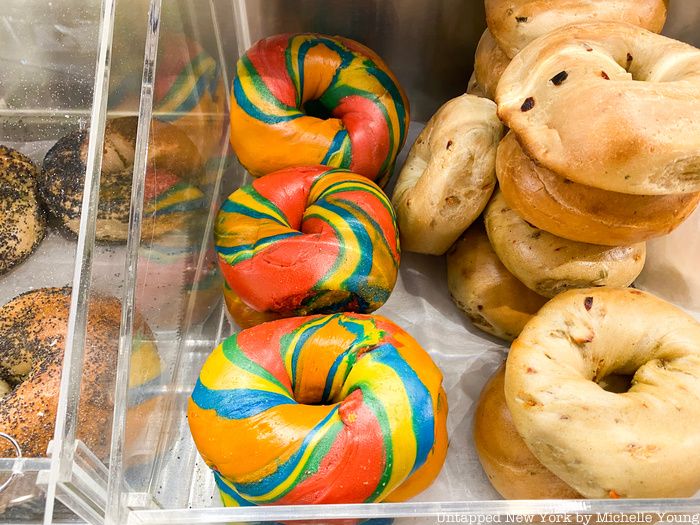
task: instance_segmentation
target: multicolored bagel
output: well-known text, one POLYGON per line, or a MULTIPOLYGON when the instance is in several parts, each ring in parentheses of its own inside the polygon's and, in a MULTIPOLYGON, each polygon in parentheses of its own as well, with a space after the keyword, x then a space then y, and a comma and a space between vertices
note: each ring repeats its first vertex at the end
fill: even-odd
POLYGON ((350 39, 313 34, 283 34, 260 40, 238 62, 231 97, 231 144, 241 163, 256 177, 290 166, 318 164, 346 168, 384 184, 390 176, 397 156, 404 143, 410 118, 408 100, 393 74, 378 56, 368 48, 350 39))
POLYGON ((384 317, 352 314, 337 314, 277 320, 240 332, 221 343, 205 362, 189 403, 188 420, 196 446, 206 463, 215 470, 225 504, 300 504, 376 502, 384 500, 403 500, 415 495, 431 484, 443 465, 447 447, 446 417, 448 407, 440 370, 411 336, 384 317))
POLYGON ((32 253, 44 237, 46 229, 44 213, 38 202, 37 193, 37 169, 30 159, 19 152, 11 148, 0 146, 0 276, 21 262, 32 253))
POLYGON ((217 216, 214 235, 222 273, 231 290, 249 307, 259 312, 279 314, 284 317, 342 311, 372 312, 387 300, 396 281, 399 262, 399 241, 394 212, 386 195, 369 179, 342 169, 333 169, 323 166, 311 166, 285 169, 255 180, 252 184, 236 190, 224 203, 217 216))

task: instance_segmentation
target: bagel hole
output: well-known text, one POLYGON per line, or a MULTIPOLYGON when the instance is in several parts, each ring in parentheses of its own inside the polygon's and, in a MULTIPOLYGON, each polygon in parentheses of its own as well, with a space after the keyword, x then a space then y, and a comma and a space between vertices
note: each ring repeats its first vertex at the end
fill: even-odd
POLYGON ((316 118, 323 120, 327 120, 333 117, 331 110, 327 107, 318 99, 314 99, 308 101, 302 105, 302 109, 304 113, 308 116, 316 118))
POLYGON ((610 374, 597 380, 596 383, 604 390, 613 393, 624 393, 628 392, 632 385, 633 375, 617 374, 610 374))

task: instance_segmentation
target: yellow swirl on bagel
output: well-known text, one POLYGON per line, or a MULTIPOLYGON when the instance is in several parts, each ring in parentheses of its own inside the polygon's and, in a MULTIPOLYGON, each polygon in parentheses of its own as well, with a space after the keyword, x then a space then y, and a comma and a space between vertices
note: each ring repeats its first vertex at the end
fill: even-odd
POLYGON ((542 308, 512 345, 508 358, 505 382, 506 401, 518 432, 534 455, 550 470, 570 486, 587 498, 627 497, 635 498, 690 497, 700 489, 700 384, 700 323, 673 305, 638 290, 602 288, 570 291, 557 296, 542 308), (630 390, 622 393, 607 392, 596 383, 610 374, 632 375, 630 390))
POLYGON ((203 367, 189 403, 188 419, 194 440, 204 460, 215 470, 224 501, 227 505, 368 502, 411 498, 429 485, 440 471, 447 449, 446 421, 447 403, 440 370, 411 336, 384 317, 353 314, 336 314, 328 316, 297 317, 265 323, 233 335, 212 352, 203 367))
POLYGON ((536 162, 562 176, 585 185, 622 193, 649 195, 696 192, 700 190, 700 119, 696 118, 700 111, 700 50, 691 46, 628 24, 609 22, 597 22, 562 28, 538 39, 521 51, 506 69, 499 83, 496 98, 499 116, 516 135, 526 153, 536 162))

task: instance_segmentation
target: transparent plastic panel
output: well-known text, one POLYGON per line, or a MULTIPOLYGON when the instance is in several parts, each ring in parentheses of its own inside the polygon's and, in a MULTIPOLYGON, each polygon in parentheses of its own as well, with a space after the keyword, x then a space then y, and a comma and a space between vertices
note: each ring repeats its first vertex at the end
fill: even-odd
MULTIPOLYGON (((2 232, 15 232, 1 240, 3 248, 0 275, 0 307, 19 295, 34 291, 38 294, 60 295, 60 301, 45 303, 32 299, 24 311, 42 327, 35 335, 26 336, 30 369, 39 369, 47 359, 52 363, 42 382, 46 403, 28 414, 16 413, 34 422, 22 427, 5 419, 8 407, 17 401, 25 383, 34 374, 10 377, 4 368, 0 375, 11 387, 0 400, 3 421, 0 430, 18 438, 23 459, 0 459, 1 478, 0 503, 0 522, 38 522, 44 519, 44 509, 49 508, 48 519, 59 521, 76 519, 72 513, 58 503, 52 516, 53 499, 44 495, 50 468, 55 462, 47 457, 47 447, 55 429, 63 419, 59 396, 63 357, 68 353, 71 303, 77 303, 70 290, 77 268, 78 227, 81 210, 80 197, 86 170, 86 151, 77 151, 71 162, 61 163, 59 140, 67 134, 81 134, 90 126, 103 3, 99 0, 48 2, 31 0, 3 1, 0 23, 0 145, 12 148, 29 158, 36 168, 30 187, 19 187, 8 175, 13 168, 0 175, 0 198, 2 202, 2 232), (7 270, 7 244, 25 238, 26 231, 13 237, 23 220, 38 226, 29 232, 34 243, 25 258, 7 270), (76 196, 65 215, 57 205, 65 196, 53 183, 55 177, 68 182, 76 196), (50 344, 54 350, 49 357, 32 350, 39 339, 43 348, 50 344), (36 435, 27 434, 28 428, 41 428, 36 435), (66 227, 61 217, 73 224, 73 231, 66 227), (45 288, 64 289, 48 293, 45 288)), ((18 347, 7 344, 8 339, 24 333, 7 318, 3 322, 0 362, 6 364, 18 347)), ((10 455, 3 442, 1 455, 10 455)))
POLYGON ((168 3, 161 11, 159 2, 150 3, 151 30, 146 43, 146 54, 137 149, 147 160, 134 171, 134 184, 131 235, 127 250, 128 277, 125 281, 125 303, 133 306, 122 332, 122 358, 129 356, 128 374, 121 374, 117 395, 124 396, 119 426, 115 428, 111 472, 111 488, 128 487, 129 494, 112 492, 108 508, 108 519, 120 523, 124 509, 136 500, 136 506, 155 507, 163 504, 159 486, 162 476, 184 475, 176 459, 185 391, 177 385, 191 383, 189 360, 221 337, 221 281, 215 261, 211 231, 214 215, 222 200, 222 180, 236 178, 237 169, 229 152, 227 84, 233 61, 224 59, 237 48, 223 48, 223 35, 233 35, 232 20, 218 17, 214 2, 181 1, 168 3), (147 346, 154 357, 148 363, 141 358, 147 346))
MULTIPOLYGON (((162 392, 164 401, 148 424, 149 438, 140 438, 131 432, 127 411, 117 415, 126 421, 119 480, 111 480, 109 496, 119 503, 107 513, 111 523, 147 524, 286 523, 350 524, 375 519, 377 524, 393 521, 397 524, 547 522, 540 514, 560 515, 559 523, 571 520, 574 512, 605 522, 605 514, 638 513, 657 522, 665 511, 700 520, 700 500, 550 501, 501 501, 481 468, 471 436, 475 405, 484 384, 506 356, 507 346, 477 330, 452 303, 447 289, 444 258, 403 253, 398 283, 390 299, 377 313, 386 316, 413 335, 442 369, 450 407, 448 426, 451 442, 446 463, 434 485, 408 503, 395 504, 249 507, 223 508, 210 469, 205 465, 192 442, 186 417, 186 404, 204 360, 216 344, 238 328, 229 323, 215 293, 207 300, 213 311, 198 323, 193 309, 181 323, 179 314, 167 313, 175 328, 166 327, 156 314, 147 313, 152 300, 161 316, 178 302, 165 292, 147 293, 161 281, 152 268, 154 256, 140 257, 151 250, 142 232, 134 289, 135 311, 151 320, 163 372, 156 392, 162 392), (144 460, 133 472, 129 464, 129 450, 137 451, 144 460)), ((482 2, 371 1, 350 2, 311 0, 214 2, 211 20, 200 2, 196 11, 180 11, 186 26, 200 25, 202 46, 212 53, 211 38, 215 40, 228 87, 237 55, 257 39, 286 31, 313 31, 353 37, 375 49, 397 74, 408 93, 414 115, 407 142, 397 164, 400 170, 412 143, 433 111, 449 98, 465 92, 474 50, 485 26, 482 2)), ((249 180, 234 160, 217 174, 217 186, 200 186, 208 201, 207 216, 193 234, 201 242, 200 261, 211 238, 210 227, 220 199, 249 180)), ((666 33, 699 45, 700 9, 693 0, 674 0, 666 33)), ((167 19, 164 4, 158 55, 164 42, 167 19)), ((692 237, 698 226, 688 222, 692 237)), ((132 353, 137 338, 130 337, 132 353)), ((152 106, 154 120, 158 113, 154 102, 152 106)))

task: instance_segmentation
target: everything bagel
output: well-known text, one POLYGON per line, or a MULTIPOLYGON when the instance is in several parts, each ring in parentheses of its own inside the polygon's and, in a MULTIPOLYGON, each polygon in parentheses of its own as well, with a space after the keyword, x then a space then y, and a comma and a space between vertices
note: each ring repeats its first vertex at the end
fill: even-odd
POLYGON ((695 117, 700 114, 700 50, 688 45, 628 24, 609 22, 597 22, 562 28, 542 37, 523 49, 505 70, 497 89, 498 115, 516 135, 524 150, 534 161, 561 176, 586 185, 614 192, 648 195, 700 192, 700 119, 695 117))
POLYGON ((29 256, 45 236, 45 215, 39 204, 37 196, 37 182, 38 172, 31 160, 17 151, 0 145, 0 275, 6 272, 29 256))

